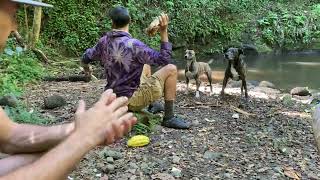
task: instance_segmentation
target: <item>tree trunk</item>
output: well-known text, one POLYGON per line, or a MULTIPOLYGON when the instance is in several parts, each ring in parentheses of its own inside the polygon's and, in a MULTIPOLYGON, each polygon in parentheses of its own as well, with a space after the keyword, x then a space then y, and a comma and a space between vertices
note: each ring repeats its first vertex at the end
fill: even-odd
MULTIPOLYGON (((34 48, 39 39, 41 26, 42 9, 41 7, 35 7, 34 12, 33 25, 33 29, 31 30, 33 30, 31 39, 30 44, 32 48, 34 48)), ((43 0, 39 0, 40 2, 43 0)))

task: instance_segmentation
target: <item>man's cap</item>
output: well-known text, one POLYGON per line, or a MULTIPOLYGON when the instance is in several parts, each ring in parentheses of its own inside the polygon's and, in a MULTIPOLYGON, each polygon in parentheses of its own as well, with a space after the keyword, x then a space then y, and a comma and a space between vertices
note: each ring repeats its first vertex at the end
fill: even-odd
POLYGON ((48 4, 36 1, 30 0, 10 0, 13 2, 24 4, 35 6, 48 7, 53 7, 53 5, 48 4))

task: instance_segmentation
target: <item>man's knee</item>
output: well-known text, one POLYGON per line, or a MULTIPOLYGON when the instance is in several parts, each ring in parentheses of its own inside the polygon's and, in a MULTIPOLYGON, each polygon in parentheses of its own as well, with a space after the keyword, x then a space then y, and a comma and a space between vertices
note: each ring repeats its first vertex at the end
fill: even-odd
POLYGON ((163 67, 168 74, 173 75, 177 74, 178 71, 176 66, 172 64, 169 64, 163 67))

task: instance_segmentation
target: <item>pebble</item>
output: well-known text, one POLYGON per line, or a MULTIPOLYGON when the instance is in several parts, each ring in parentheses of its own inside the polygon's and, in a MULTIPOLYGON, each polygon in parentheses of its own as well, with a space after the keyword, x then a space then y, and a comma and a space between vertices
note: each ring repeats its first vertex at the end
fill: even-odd
POLYGON ((229 173, 225 173, 224 176, 226 178, 231 179, 231 174, 229 173))
POLYGON ((113 172, 115 170, 115 166, 111 164, 108 164, 106 167, 106 171, 109 173, 113 172))
POLYGON ((232 118, 237 119, 241 118, 240 117, 238 113, 236 113, 232 115, 232 118))
POLYGON ((205 152, 203 157, 206 159, 212 160, 216 160, 220 159, 223 155, 223 153, 219 153, 210 151, 207 151, 205 152))
POLYGON ((182 175, 182 171, 180 169, 173 167, 171 171, 172 175, 175 177, 181 177, 182 175))
POLYGON ((129 163, 129 167, 133 169, 138 169, 139 168, 137 164, 135 163, 131 163, 133 162, 129 163))
POLYGON ((179 164, 180 160, 181 159, 177 156, 173 156, 173 158, 172 162, 175 164, 179 164))
POLYGON ((114 161, 113 157, 107 157, 106 161, 109 163, 114 163, 114 161))
POLYGON ((195 126, 197 126, 201 123, 197 120, 195 120, 195 122, 194 120, 192 124, 195 126))

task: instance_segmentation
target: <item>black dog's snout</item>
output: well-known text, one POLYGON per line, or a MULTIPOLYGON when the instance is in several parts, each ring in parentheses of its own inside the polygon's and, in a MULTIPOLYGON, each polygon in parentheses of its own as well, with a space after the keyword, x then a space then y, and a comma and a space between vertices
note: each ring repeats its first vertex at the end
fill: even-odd
POLYGON ((223 56, 226 58, 228 58, 228 55, 226 54, 223 56))

